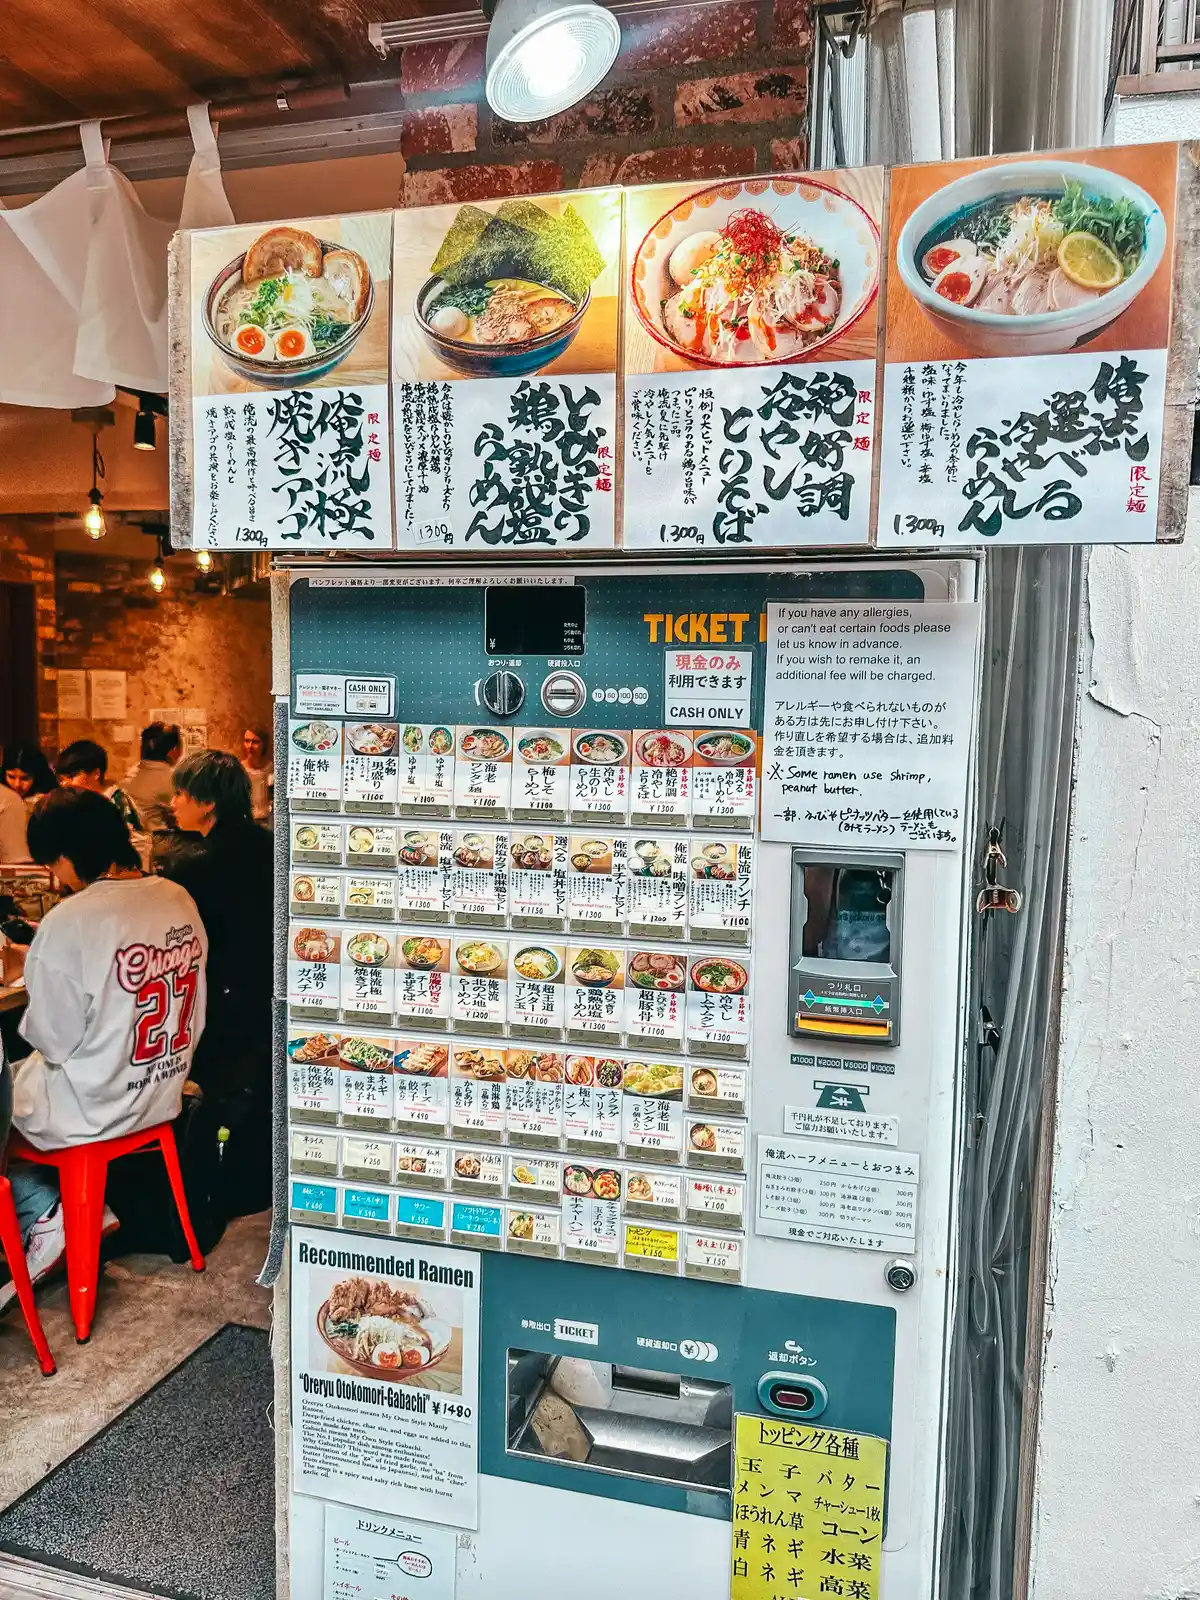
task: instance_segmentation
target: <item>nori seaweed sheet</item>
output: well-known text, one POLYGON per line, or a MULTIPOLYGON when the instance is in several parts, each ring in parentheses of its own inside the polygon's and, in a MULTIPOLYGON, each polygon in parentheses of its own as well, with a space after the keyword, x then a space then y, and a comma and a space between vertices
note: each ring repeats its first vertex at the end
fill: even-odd
POLYGON ((432 270, 451 285, 478 284, 500 277, 523 278, 561 291, 577 305, 604 266, 604 259, 586 223, 570 203, 557 218, 530 200, 504 201, 492 218, 475 206, 461 207, 434 261, 432 270))
POLYGON ((463 205, 459 209, 450 228, 447 232, 432 264, 431 271, 434 275, 443 275, 472 250, 492 220, 488 212, 477 206, 463 205))
POLYGON ((560 290, 578 304, 604 267, 604 258, 585 222, 572 205, 568 204, 558 218, 550 219, 551 226, 538 232, 533 254, 537 270, 531 276, 560 290))
POLYGON ((500 277, 534 278, 532 251, 535 237, 529 230, 517 227, 496 217, 490 217, 480 236, 468 250, 441 270, 442 277, 451 285, 478 284, 500 277))

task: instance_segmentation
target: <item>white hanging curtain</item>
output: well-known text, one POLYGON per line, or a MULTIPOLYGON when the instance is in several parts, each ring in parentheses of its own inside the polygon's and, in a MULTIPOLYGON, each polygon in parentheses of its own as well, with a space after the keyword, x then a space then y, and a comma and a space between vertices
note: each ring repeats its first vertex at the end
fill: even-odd
POLYGON ((1105 0, 868 0, 867 21, 870 73, 868 159, 889 164, 1009 152, 1097 145, 1101 142, 1108 31, 1105 0))
POLYGON ((187 114, 194 147, 194 152, 187 175, 179 225, 182 230, 232 225, 235 219, 224 188, 216 134, 210 118, 208 103, 188 106, 187 114))
MULTIPOLYGON (((80 126, 85 166, 26 207, 0 211, 0 280, 7 290, 0 305, 0 402, 56 408, 108 404, 118 386, 151 393, 168 391, 167 309, 167 250, 176 226, 147 214, 131 182, 110 162, 98 121, 80 126)), ((234 220, 221 182, 220 161, 206 105, 188 109, 195 151, 185 188, 183 226, 194 227, 228 224, 234 220)))

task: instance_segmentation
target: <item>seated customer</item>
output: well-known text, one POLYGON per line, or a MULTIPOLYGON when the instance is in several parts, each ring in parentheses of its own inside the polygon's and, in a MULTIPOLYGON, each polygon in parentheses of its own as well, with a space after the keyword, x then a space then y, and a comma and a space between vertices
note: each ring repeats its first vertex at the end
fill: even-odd
POLYGON ((174 827, 171 809, 173 793, 172 770, 182 754, 182 737, 177 725, 155 721, 142 730, 140 741, 141 759, 125 779, 124 791, 136 809, 143 828, 151 838, 152 852, 155 856, 165 837, 174 827))
POLYGON ((271 1039, 273 976, 273 844, 271 836, 253 821, 249 779, 240 761, 232 754, 208 749, 187 757, 174 768, 174 817, 179 828, 204 839, 194 854, 164 866, 164 872, 188 891, 197 905, 208 936, 208 1021, 191 1075, 204 1092, 204 1117, 228 1130, 221 1159, 219 1208, 227 1218, 263 1209, 271 1203, 271 1039))
POLYGON ((32 810, 41 797, 57 787, 54 772, 41 748, 35 744, 15 744, 5 747, 3 759, 3 782, 25 802, 27 809, 32 810))
POLYGON ((104 796, 117 807, 128 827, 142 866, 148 867, 150 846, 136 807, 124 790, 107 781, 108 756, 105 749, 92 740, 77 740, 63 749, 55 763, 59 785, 89 790, 104 796))
MULTIPOLYGON (((194 902, 176 883, 143 875, 125 823, 108 799, 87 790, 60 790, 44 798, 29 819, 29 845, 35 861, 50 868, 71 893, 45 916, 29 948, 5 947, 5 978, 23 966, 29 1002, 19 1029, 34 1051, 14 1067, 13 1125, 35 1148, 54 1149, 118 1137, 176 1118, 205 1018, 207 940, 194 902)), ((60 1263, 66 1248, 54 1169, 15 1161, 8 1168, 32 1279, 37 1282, 60 1263)), ((0 1288, 0 1305, 12 1296, 11 1284, 0 1288)), ((115 1216, 105 1211, 106 1232, 117 1225, 115 1216)))

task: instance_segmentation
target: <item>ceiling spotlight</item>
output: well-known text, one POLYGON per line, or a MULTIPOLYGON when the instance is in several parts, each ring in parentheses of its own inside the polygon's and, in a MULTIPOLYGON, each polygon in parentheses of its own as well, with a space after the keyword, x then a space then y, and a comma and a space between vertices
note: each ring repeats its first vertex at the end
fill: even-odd
POLYGON ((93 467, 93 484, 88 496, 89 504, 83 516, 83 527, 89 538, 95 541, 102 539, 106 533, 106 523, 102 505, 103 495, 99 487, 99 480, 105 477, 104 461, 99 449, 99 428, 93 435, 92 463, 93 467))
POLYGON ((612 11, 592 0, 495 0, 493 4, 483 6, 491 17, 486 52, 486 97, 493 111, 508 122, 521 123, 550 117, 577 103, 601 82, 614 64, 620 45, 620 25, 612 11))
POLYGON ((136 415, 134 425, 133 445, 136 450, 154 451, 156 447, 155 411, 151 408, 146 396, 139 395, 139 409, 136 415))
POLYGON ((211 553, 205 549, 196 550, 195 559, 195 563, 198 570, 204 573, 208 573, 212 570, 213 562, 211 553))

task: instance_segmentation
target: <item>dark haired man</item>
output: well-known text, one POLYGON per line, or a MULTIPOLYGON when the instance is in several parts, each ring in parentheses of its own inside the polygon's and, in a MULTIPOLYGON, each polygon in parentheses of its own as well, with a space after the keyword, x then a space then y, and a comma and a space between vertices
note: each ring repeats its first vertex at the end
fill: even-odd
POLYGON ((123 789, 135 807, 142 825, 154 844, 159 843, 164 835, 172 830, 171 803, 173 793, 172 770, 182 754, 182 737, 178 725, 155 721, 142 730, 140 741, 140 760, 125 778, 123 789))
POLYGON ((136 807, 126 792, 118 786, 107 781, 108 754, 104 748, 92 740, 78 740, 65 747, 54 764, 59 786, 85 789, 102 795, 114 804, 128 826, 135 849, 143 866, 149 865, 150 845, 136 807))
MULTIPOLYGON (((48 1150, 120 1136, 175 1119, 205 1020, 207 938, 194 902, 178 884, 143 874, 125 822, 109 800, 88 789, 59 789, 40 802, 29 818, 28 841, 34 861, 50 868, 70 893, 46 915, 29 947, 4 947, 4 976, 9 982, 23 970, 29 999, 20 1029, 34 1051, 15 1067, 13 1124, 30 1144, 48 1150)), ((9 1169, 32 1278, 36 1281, 58 1266, 64 1251, 63 1223, 51 1169, 16 1162, 9 1169)), ((0 1305, 10 1296, 7 1286, 0 1288, 0 1305)), ((116 1226, 116 1218, 106 1212, 106 1227, 116 1226)))
POLYGON ((197 850, 163 869, 193 897, 208 934, 208 1022, 191 1074, 205 1093, 205 1115, 229 1131, 224 1145, 221 1179, 226 1217, 263 1209, 270 1203, 271 1053, 273 847, 271 835, 252 820, 251 782, 240 760, 228 753, 209 749, 189 755, 174 768, 174 817, 179 828, 203 838, 197 850))

